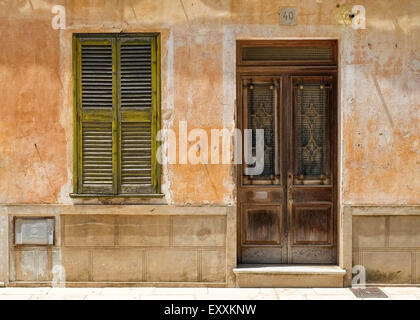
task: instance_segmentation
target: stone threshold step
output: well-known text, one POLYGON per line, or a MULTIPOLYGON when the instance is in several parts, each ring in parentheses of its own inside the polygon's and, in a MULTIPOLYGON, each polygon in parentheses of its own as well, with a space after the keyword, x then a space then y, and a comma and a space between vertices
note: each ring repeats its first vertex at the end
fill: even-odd
POLYGON ((241 264, 237 266, 239 267, 233 269, 234 274, 272 274, 297 275, 301 275, 305 274, 312 275, 326 275, 345 276, 346 271, 340 267, 335 265, 290 265, 268 264, 241 264))
POLYGON ((299 288, 322 287, 329 287, 334 288, 343 287, 343 278, 346 273, 346 271, 338 266, 328 265, 280 265, 266 264, 264 265, 244 264, 232 269, 236 277, 236 287, 250 288, 261 287, 299 288))

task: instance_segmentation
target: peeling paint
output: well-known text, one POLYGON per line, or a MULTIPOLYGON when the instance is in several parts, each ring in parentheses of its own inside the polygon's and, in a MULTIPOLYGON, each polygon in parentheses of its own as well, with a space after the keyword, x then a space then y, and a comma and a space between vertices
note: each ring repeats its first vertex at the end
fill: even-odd
MULTIPOLYGON (((0 55, 0 182, 0 203, 93 203, 97 200, 74 200, 69 197, 72 187, 72 107, 71 36, 73 32, 162 32, 162 128, 173 129, 178 127, 178 121, 185 120, 193 126, 205 129, 234 128, 235 92, 235 43, 237 39, 284 39, 331 38, 339 40, 339 78, 340 94, 341 168, 342 200, 343 204, 418 204, 420 197, 420 76, 419 33, 420 2, 415 0, 399 1, 360 0, 356 3, 365 6, 367 14, 367 30, 355 30, 337 23, 337 1, 207 0, 143 0, 139 1, 123 0, 110 1, 86 0, 61 1, 45 0, 17 1, 0 0, 0 35, 4 43, 0 55), (51 8, 53 4, 65 5, 67 13, 67 30, 52 30, 51 25, 51 8), (293 6, 298 8, 298 24, 292 27, 278 25, 279 6, 293 6)), ((186 165, 165 165, 162 169, 163 203, 174 204, 231 205, 234 201, 235 184, 232 167, 225 165, 190 166, 186 165)))

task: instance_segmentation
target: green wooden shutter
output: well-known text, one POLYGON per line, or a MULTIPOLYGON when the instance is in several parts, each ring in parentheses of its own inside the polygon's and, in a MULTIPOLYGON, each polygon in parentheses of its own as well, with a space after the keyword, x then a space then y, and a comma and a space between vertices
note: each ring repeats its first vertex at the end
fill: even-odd
POLYGON ((115 194, 117 191, 117 142, 116 101, 116 47, 114 39, 77 39, 76 44, 77 68, 76 72, 77 84, 77 121, 78 139, 77 143, 78 153, 77 169, 78 173, 78 193, 115 194))
POLYGON ((159 45, 158 36, 134 36, 116 35, 86 35, 74 37, 74 57, 75 115, 75 147, 74 194, 103 195, 127 195, 160 194, 160 166, 156 160, 157 143, 155 137, 160 126, 159 121, 160 112, 159 77, 160 62, 158 58, 159 45))
POLYGON ((155 68, 156 60, 156 51, 154 38, 143 38, 121 37, 117 43, 119 66, 118 74, 119 90, 120 148, 119 147, 120 160, 119 164, 120 194, 139 194, 155 192, 153 163, 155 158, 154 135, 155 119, 153 110, 156 103, 155 94, 156 72, 155 68))

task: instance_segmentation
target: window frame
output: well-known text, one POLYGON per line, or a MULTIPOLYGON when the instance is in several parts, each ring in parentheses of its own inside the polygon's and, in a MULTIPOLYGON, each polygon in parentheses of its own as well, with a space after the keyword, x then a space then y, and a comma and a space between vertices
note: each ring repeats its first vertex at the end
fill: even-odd
MULTIPOLYGON (((73 193, 70 193, 70 197, 74 198, 85 197, 92 198, 111 197, 115 198, 122 197, 133 197, 146 198, 161 197, 165 196, 161 193, 161 166, 157 160, 157 153, 160 149, 160 142, 155 139, 161 127, 161 48, 160 33, 74 33, 72 37, 72 47, 73 105, 73 193), (136 39, 143 38, 151 43, 152 49, 152 75, 155 74, 155 79, 152 83, 151 131, 151 165, 152 171, 151 173, 152 193, 118 193, 121 185, 121 154, 118 152, 116 157, 117 165, 112 169, 118 171, 112 173, 116 176, 114 189, 114 193, 86 193, 82 192, 80 185, 81 174, 80 170, 82 158, 79 150, 81 141, 80 124, 80 120, 81 92, 79 86, 81 79, 78 78, 79 68, 81 69, 80 56, 78 48, 82 40, 100 40, 111 39, 113 43, 122 38, 126 39, 131 37, 136 39)), ((119 55, 117 51, 117 59, 113 65, 113 70, 116 82, 116 105, 113 104, 112 111, 116 115, 122 111, 117 108, 120 103, 120 80, 117 73, 121 63, 119 55)), ((121 136, 119 133, 122 123, 121 118, 117 115, 117 144, 114 148, 119 149, 121 142, 121 136)), ((116 48, 118 51, 121 41, 117 41, 116 48)))

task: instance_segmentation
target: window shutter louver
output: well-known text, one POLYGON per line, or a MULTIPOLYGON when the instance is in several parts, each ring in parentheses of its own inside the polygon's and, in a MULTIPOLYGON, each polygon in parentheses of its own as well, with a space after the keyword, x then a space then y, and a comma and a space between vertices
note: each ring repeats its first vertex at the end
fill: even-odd
POLYGON ((115 165, 116 138, 115 131, 116 124, 114 115, 116 98, 115 89, 115 48, 113 39, 107 39, 93 40, 82 40, 78 42, 78 53, 79 105, 78 115, 79 127, 79 159, 78 163, 79 169, 79 187, 82 193, 90 193, 107 194, 116 192, 115 165))
POLYGON ((153 76, 154 50, 153 42, 148 39, 126 38, 122 38, 119 47, 119 58, 120 62, 119 75, 119 83, 120 119, 121 123, 120 130, 120 171, 121 193, 127 194, 138 193, 149 193, 153 192, 152 174, 152 161, 154 154, 152 147, 152 134, 153 84, 155 80, 153 76))
POLYGON ((262 66, 287 66, 291 65, 298 66, 309 65, 316 66, 320 65, 333 66, 337 64, 337 43, 333 40, 317 40, 316 42, 309 40, 238 40, 237 45, 237 64, 243 66, 259 65, 262 66))

